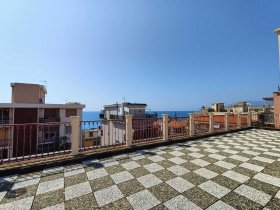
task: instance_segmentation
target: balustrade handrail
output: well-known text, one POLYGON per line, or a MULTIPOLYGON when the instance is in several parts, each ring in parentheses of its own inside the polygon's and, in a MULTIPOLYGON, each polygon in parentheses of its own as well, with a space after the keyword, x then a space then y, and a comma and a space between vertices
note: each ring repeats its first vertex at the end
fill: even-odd
MULTIPOLYGON (((198 136, 242 128, 250 127, 252 122, 262 125, 261 114, 253 112, 239 113, 240 114, 226 112, 218 113, 193 113, 185 117, 170 117, 164 114, 162 118, 134 118, 126 115, 125 119, 112 119, 108 120, 104 119, 96 121, 81 121, 79 117, 71 117, 71 122, 30 123, 20 124, 0 124, 0 153, 1 163, 22 160, 33 158, 43 157, 51 155, 61 155, 66 153, 74 155, 87 150, 94 151, 101 148, 124 146, 128 147, 135 144, 144 144, 148 141, 164 141, 181 138, 187 138, 193 136, 198 136), (68 142, 62 142, 59 136, 67 136, 68 142), (54 140, 45 145, 43 139, 50 140, 54 140), (62 134, 58 132, 69 132, 62 134), (37 151, 32 151, 32 148, 37 151), (39 146, 44 148, 37 148, 39 146)), ((280 126, 280 119, 279 115, 271 114, 263 114, 263 116, 268 116, 273 121, 274 125, 280 126)))

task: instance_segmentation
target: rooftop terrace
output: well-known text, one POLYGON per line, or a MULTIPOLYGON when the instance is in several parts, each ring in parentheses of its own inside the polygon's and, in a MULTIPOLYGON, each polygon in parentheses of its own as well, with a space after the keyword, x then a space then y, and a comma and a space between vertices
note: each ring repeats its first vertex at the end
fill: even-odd
POLYGON ((130 209, 261 209, 265 207, 269 209, 279 209, 280 203, 280 138, 279 131, 256 129, 249 130, 180 143, 127 153, 105 159, 90 159, 75 165, 67 165, 50 168, 27 174, 18 174, 0 178, 0 209, 130 209))

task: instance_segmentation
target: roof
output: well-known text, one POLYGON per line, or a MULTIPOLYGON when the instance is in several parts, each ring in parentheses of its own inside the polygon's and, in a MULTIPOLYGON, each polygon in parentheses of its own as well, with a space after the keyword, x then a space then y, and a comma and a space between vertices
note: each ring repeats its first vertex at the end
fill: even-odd
POLYGON ((245 101, 241 101, 236 103, 235 103, 230 106, 234 106, 232 107, 242 106, 247 104, 249 103, 245 101))
POLYGON ((135 103, 123 102, 125 103, 118 104, 118 103, 110 105, 104 105, 104 108, 110 108, 122 106, 127 106, 125 107, 129 106, 131 107, 134 106, 145 106, 146 108, 147 104, 141 103, 135 103))
POLYGON ((264 97, 263 100, 268 101, 274 101, 273 97, 264 97))
POLYGON ((0 103, 0 108, 61 108, 76 109, 80 109, 85 108, 85 105, 83 104, 44 104, 26 103, 0 103))
POLYGON ((212 105, 216 104, 220 104, 224 105, 224 103, 220 102, 213 102, 212 105))
POLYGON ((22 85, 31 86, 39 86, 42 90, 43 88, 44 93, 47 94, 47 90, 44 85, 38 84, 26 83, 22 83, 14 82, 16 83, 11 83, 11 87, 13 87, 17 85, 21 85, 22 87, 22 85))
POLYGON ((278 29, 275 29, 276 34, 280 35, 280 28, 276 28, 278 29))

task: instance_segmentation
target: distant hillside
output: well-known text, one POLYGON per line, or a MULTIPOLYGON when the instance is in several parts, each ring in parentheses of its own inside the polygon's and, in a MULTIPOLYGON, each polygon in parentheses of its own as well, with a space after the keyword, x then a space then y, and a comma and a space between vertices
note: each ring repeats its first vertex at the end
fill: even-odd
POLYGON ((267 105, 268 105, 272 102, 267 103, 269 102, 261 101, 248 101, 248 103, 252 106, 257 107, 261 107, 267 105))
MULTIPOLYGON (((273 102, 259 101, 247 101, 251 106, 256 107, 263 107, 265 105, 271 105, 269 106, 273 105, 273 102)), ((226 107, 230 107, 239 102, 235 102, 237 103, 227 104, 226 107)))

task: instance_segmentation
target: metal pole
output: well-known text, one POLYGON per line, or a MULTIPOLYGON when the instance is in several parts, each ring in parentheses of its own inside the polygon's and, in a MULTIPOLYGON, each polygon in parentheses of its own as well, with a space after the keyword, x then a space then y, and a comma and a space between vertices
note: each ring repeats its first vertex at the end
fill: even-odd
MULTIPOLYGON (((278 63, 279 61, 279 72, 280 70, 280 28, 277 28, 275 31, 276 35, 277 33, 278 39, 278 47, 279 51, 278 49, 279 53, 278 54, 279 58, 278 63)), ((278 87, 278 91, 280 91, 279 89, 279 85, 278 87)))

